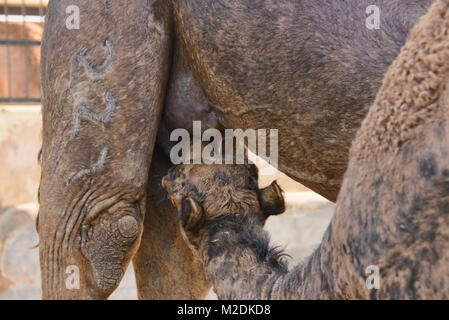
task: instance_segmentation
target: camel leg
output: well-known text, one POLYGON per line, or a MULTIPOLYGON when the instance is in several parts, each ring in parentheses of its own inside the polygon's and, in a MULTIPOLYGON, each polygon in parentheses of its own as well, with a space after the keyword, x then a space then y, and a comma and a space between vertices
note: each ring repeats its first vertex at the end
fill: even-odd
POLYGON ((171 43, 170 11, 165 1, 157 0, 134 2, 120 0, 102 1, 59 0, 49 2, 42 45, 43 138, 39 220, 39 246, 43 299, 105 299, 116 289, 129 263, 139 246, 145 216, 147 180, 169 74, 171 43), (66 11, 79 12, 79 29, 68 28, 66 11))
POLYGON ((205 274, 201 261, 194 256, 182 238, 176 219, 174 207, 167 197, 166 193, 161 185, 162 178, 172 165, 167 157, 162 153, 161 149, 156 147, 150 169, 147 196, 147 215, 144 222, 144 229, 139 249, 133 259, 133 265, 135 272, 139 299, 204 299, 210 289, 211 285, 205 278, 205 274))

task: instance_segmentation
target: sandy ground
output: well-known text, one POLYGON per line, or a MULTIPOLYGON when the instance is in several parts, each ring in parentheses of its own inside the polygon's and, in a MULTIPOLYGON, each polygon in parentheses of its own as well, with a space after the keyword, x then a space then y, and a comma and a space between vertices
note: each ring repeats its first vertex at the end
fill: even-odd
MULTIPOLYGON (((0 299, 41 299, 38 249, 30 249, 38 243, 38 237, 35 228, 35 218, 38 210, 37 199, 37 190, 40 172, 37 159, 41 141, 41 115, 39 106, 17 107, 0 107, 0 299)), ((270 217, 265 228, 270 232, 273 244, 281 246, 291 257, 290 266, 294 265, 310 254, 319 243, 332 215, 334 205, 325 199, 293 181, 280 172, 267 174, 269 168, 263 162, 260 166, 260 186, 264 187, 276 179, 285 191, 287 210, 283 215, 270 217)), ((110 298, 115 299, 137 299, 136 288, 132 267, 130 265, 119 287, 110 298)), ((207 299, 214 299, 215 295, 211 292, 207 299)))

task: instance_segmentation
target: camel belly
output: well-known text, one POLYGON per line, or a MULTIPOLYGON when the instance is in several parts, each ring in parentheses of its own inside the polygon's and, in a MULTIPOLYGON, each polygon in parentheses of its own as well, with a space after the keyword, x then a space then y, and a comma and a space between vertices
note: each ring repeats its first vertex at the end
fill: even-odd
POLYGON ((384 72, 396 56, 406 39, 408 30, 426 10, 428 3, 424 1, 411 7, 406 0, 397 0, 393 5, 386 1, 381 4, 384 8, 391 7, 393 12, 383 19, 394 19, 394 9, 409 13, 409 18, 400 23, 385 25, 392 30, 380 33, 368 32, 364 26, 364 14, 369 1, 332 2, 315 0, 270 2, 253 1, 225 2, 198 0, 174 1, 177 39, 180 54, 195 78, 214 111, 214 117, 225 128, 278 129, 279 169, 298 181, 335 202, 346 169, 347 157, 351 142, 380 86, 384 72), (343 11, 347 19, 340 19, 343 11))

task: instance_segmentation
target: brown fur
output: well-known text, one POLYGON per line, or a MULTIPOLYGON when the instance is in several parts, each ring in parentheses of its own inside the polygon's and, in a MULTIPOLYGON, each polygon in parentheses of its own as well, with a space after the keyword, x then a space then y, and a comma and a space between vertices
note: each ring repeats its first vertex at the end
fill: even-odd
POLYGON ((269 215, 282 213, 285 209, 281 188, 274 182, 269 186, 263 189, 258 189, 258 173, 257 168, 253 165, 183 165, 172 168, 162 181, 162 185, 170 193, 170 198, 179 212, 180 208, 178 205, 186 198, 191 197, 201 202, 207 218, 213 219, 228 215, 230 211, 235 214, 244 214, 248 212, 252 212, 261 213, 258 217, 263 224, 269 215))
POLYGON ((200 237, 196 233, 197 229, 213 221, 231 216, 242 217, 251 216, 262 226, 270 215, 284 213, 285 206, 281 188, 274 182, 266 188, 258 189, 258 172, 255 165, 181 165, 172 168, 167 175, 163 178, 162 183, 176 209, 178 221, 182 227, 181 232, 192 248, 196 248, 200 237))
MULTIPOLYGON (((332 201, 336 200, 347 164, 350 145, 378 90, 385 72, 405 42, 409 30, 426 10, 431 1, 383 0, 375 2, 382 10, 382 28, 374 31, 364 27, 366 6, 373 4, 368 0, 353 0, 331 1, 324 0, 280 1, 268 0, 224 2, 197 0, 174 1, 174 12, 175 39, 178 55, 187 67, 178 72, 179 64, 175 64, 170 81, 168 94, 164 112, 162 129, 168 132, 176 128, 191 128, 191 118, 203 121, 203 127, 210 126, 221 128, 276 128, 279 133, 279 170, 332 201), (197 90, 189 90, 178 98, 173 92, 183 92, 179 88, 197 88, 204 94, 186 94, 197 90)), ((160 139, 160 145, 169 145, 168 139, 160 139)))
MULTIPOLYGON (((270 247, 258 217, 260 208, 255 201, 247 201, 247 210, 237 216, 233 210, 225 212, 214 206, 220 213, 219 217, 204 205, 213 200, 219 203, 224 200, 219 192, 214 192, 209 200, 208 188, 198 182, 198 175, 213 177, 216 170, 224 180, 231 180, 235 170, 240 170, 240 180, 250 179, 251 173, 243 168, 177 168, 165 180, 164 185, 178 208, 182 227, 197 253, 203 260, 207 276, 220 298, 251 299, 449 299, 449 152, 448 110, 449 102, 449 0, 437 0, 413 30, 408 41, 386 75, 381 89, 353 144, 350 161, 333 219, 316 251, 302 263, 289 271, 279 252, 270 247), (367 278, 366 269, 370 264, 380 268, 380 290, 368 289, 365 284, 367 278), (188 189, 197 191, 190 194, 188 202, 177 193, 180 184, 189 185, 188 189)), ((235 201, 246 201, 238 194, 246 194, 251 189, 233 188, 235 201)))
MULTIPOLYGON (((117 286, 127 265, 138 249, 144 230, 154 235, 155 226, 144 221, 148 191, 150 198, 158 194, 158 188, 148 188, 148 174, 159 127, 158 144, 166 153, 171 149, 167 134, 174 128, 190 128, 192 120, 203 120, 205 127, 279 129, 279 166, 282 171, 335 202, 345 172, 350 144, 378 89, 383 75, 405 41, 408 30, 425 11, 431 0, 378 0, 384 12, 383 28, 377 32, 361 27, 365 18, 362 14, 371 1, 349 0, 334 2, 325 0, 281 1, 244 0, 231 2, 196 0, 94 1, 60 0, 49 2, 42 45, 43 138, 39 220, 41 272, 44 298, 106 298, 117 286), (69 30, 63 27, 67 16, 64 9, 73 3, 81 9, 81 30, 69 30), (65 286, 65 267, 77 264, 81 272, 81 290, 67 290, 65 286), (120 232, 121 218, 133 228, 132 237, 124 237, 120 232)), ((280 203, 269 203, 275 190, 257 200, 262 210, 259 220, 275 212, 280 203)), ((137 270, 144 288, 152 280, 144 275, 146 266, 137 270)), ((167 219, 159 228, 163 230, 175 221, 167 219)), ((168 268, 166 278, 177 272, 175 268, 168 268)), ((184 271, 175 276, 184 279, 188 272, 184 271)), ((179 247, 181 258, 189 254, 179 247)), ((185 258, 189 265, 196 265, 191 258, 185 258)), ((168 238, 179 239, 179 235, 171 234, 168 238)), ((162 241, 159 234, 154 242, 162 241)))

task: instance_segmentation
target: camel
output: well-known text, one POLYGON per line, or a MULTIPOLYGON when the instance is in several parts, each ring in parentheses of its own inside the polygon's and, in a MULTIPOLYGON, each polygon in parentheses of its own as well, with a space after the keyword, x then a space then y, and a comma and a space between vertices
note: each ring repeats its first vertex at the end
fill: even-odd
POLYGON ((177 209, 178 223, 191 249, 203 262, 206 275, 220 299, 449 299, 449 130, 445 127, 449 126, 449 0, 437 0, 411 32, 409 39, 385 75, 382 86, 351 147, 349 163, 333 218, 318 248, 302 263, 289 269, 282 251, 270 245, 260 217, 262 211, 258 201, 257 174, 254 168, 242 165, 229 166, 181 165, 170 170, 163 180, 163 184, 177 209), (370 270, 379 270, 377 287, 371 286, 370 270))
POLYGON ((278 169, 332 201, 336 201, 347 165, 350 145, 380 87, 383 76, 405 42, 410 29, 427 10, 432 0, 379 0, 376 4, 382 8, 381 27, 373 30, 365 27, 366 10, 372 3, 368 0, 329 1, 325 0, 279 1, 251 0, 231 1, 181 0, 111 1, 58 0, 49 2, 41 48, 41 75, 43 118, 42 170, 39 191, 39 246, 43 299, 106 299, 117 287, 129 263, 133 260, 140 298, 203 298, 210 289, 199 260, 193 256, 176 227, 175 216, 167 213, 175 210, 168 200, 157 196, 163 194, 157 169, 166 170, 174 164, 170 157, 174 142, 169 138, 176 129, 192 131, 193 121, 202 121, 202 130, 251 129, 278 129, 278 169), (80 284, 78 291, 66 287, 67 270, 79 268, 80 284), (79 13, 80 29, 66 27, 73 19, 69 6, 79 13))

